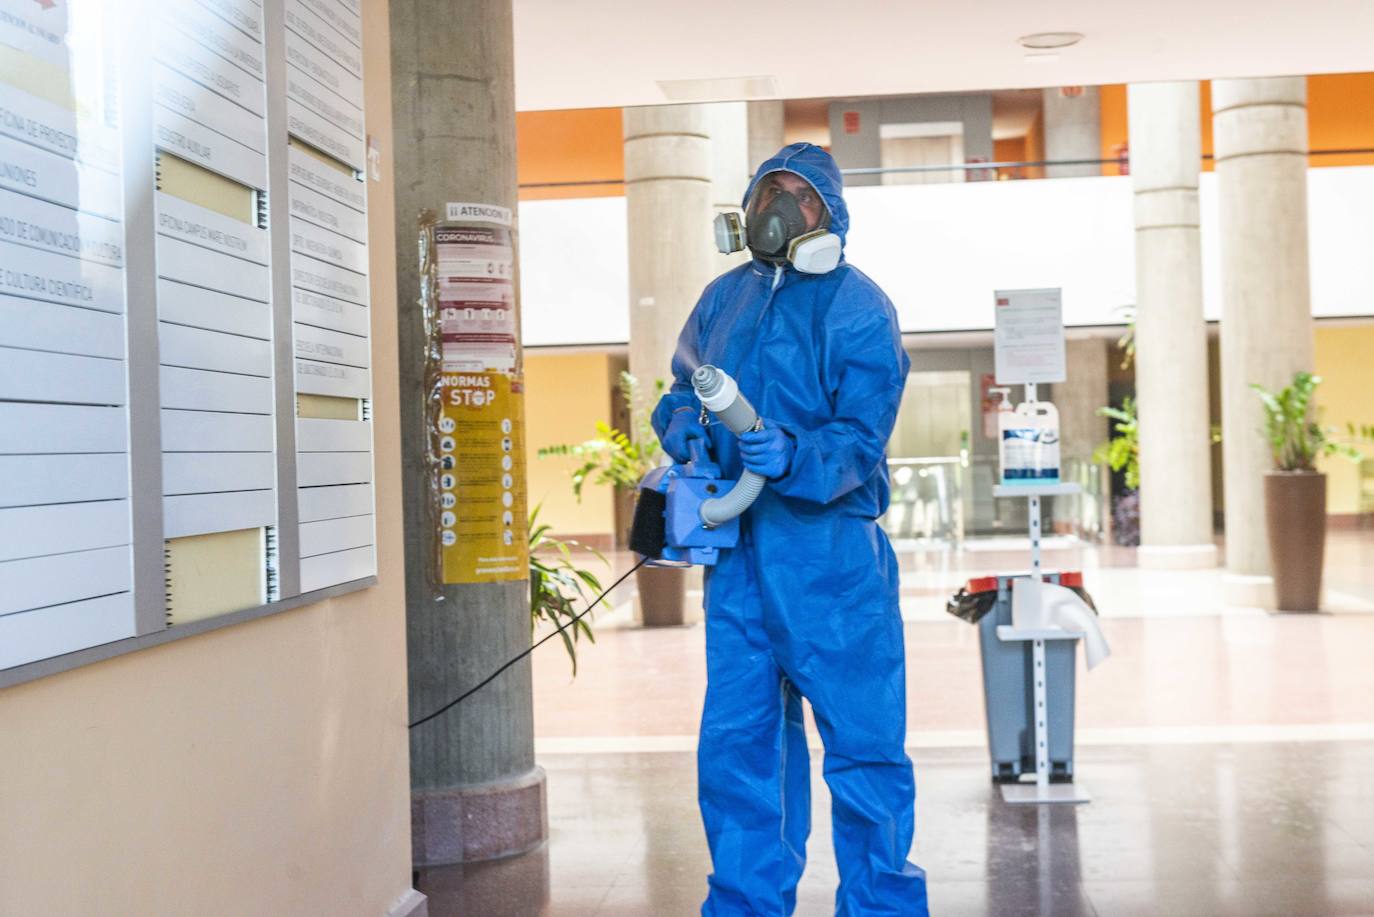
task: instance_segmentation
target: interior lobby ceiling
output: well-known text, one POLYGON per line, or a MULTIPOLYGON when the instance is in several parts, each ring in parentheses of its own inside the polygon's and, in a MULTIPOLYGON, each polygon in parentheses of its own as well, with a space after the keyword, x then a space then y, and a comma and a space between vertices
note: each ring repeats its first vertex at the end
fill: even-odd
POLYGON ((1157 0, 1148 4, 1090 2, 1086 0, 986 0, 967 4, 854 0, 843 4, 802 0, 745 3, 702 0, 689 4, 648 0, 514 0, 517 109, 522 111, 758 98, 827 98, 1191 79, 1350 72, 1373 70, 1374 1, 1368 0, 1314 0, 1304 3, 1256 3, 1252 0, 1157 0), (1052 52, 1029 52, 1017 39, 1044 32, 1077 32, 1085 36, 1077 45, 1052 52))

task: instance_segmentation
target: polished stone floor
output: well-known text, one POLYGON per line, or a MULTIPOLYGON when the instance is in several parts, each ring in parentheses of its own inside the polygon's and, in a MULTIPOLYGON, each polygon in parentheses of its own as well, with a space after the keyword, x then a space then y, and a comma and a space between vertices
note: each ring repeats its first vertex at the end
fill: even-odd
MULTIPOLYGON (((1039 808, 1006 806, 984 776, 985 761, 979 750, 916 750, 918 838, 911 857, 927 871, 931 913, 940 917, 1038 915, 1045 917, 1163 915, 1168 917, 1374 915, 1374 741, 1087 747, 1078 753, 1080 781, 1093 797, 1088 805, 1039 808)), ((686 752, 544 756, 549 782, 551 839, 545 848, 527 856, 481 865, 429 871, 418 879, 434 917, 593 917, 696 914, 710 867, 694 802, 694 760, 686 752)), ((799 890, 797 915, 831 915, 835 882, 825 795, 817 765, 813 836, 807 848, 810 862, 799 890)))
MULTIPOLYGON (((1374 907, 1374 532, 1333 533, 1327 551, 1328 596, 1321 614, 1279 615, 1221 605, 1220 573, 1138 571, 1131 551, 1063 543, 1048 554, 1047 566, 1083 570, 1114 655, 1090 674, 1078 663, 1076 772, 1093 801, 1080 807, 1016 808, 1003 804, 988 780, 977 631, 943 612, 943 600, 969 575, 1016 568, 1021 555, 1015 542, 984 543, 960 552, 901 546, 908 681, 908 746, 918 773, 917 840, 911 857, 927 870, 933 915, 1369 915, 1374 907)), ((583 647, 575 681, 557 644, 540 650, 535 662, 537 755, 549 778, 550 842, 534 854, 493 863, 430 871, 416 878, 434 916, 691 915, 699 908, 709 864, 695 803, 695 734, 704 688, 703 627, 646 630, 630 627, 631 595, 622 592, 597 622, 598 641, 583 647)), ((819 750, 813 754, 814 828, 797 913, 806 917, 833 914, 834 871, 819 750)))

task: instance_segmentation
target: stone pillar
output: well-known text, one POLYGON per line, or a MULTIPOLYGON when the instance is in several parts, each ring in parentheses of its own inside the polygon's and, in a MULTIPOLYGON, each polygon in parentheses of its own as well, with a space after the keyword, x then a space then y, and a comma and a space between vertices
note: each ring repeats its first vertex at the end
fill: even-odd
POLYGON ((747 186, 753 165, 748 161, 749 141, 748 102, 726 102, 706 105, 711 152, 712 205, 715 212, 739 209, 740 200, 747 186))
MULTIPOLYGON (((530 644, 528 582, 438 586, 431 583, 432 519, 423 377, 425 346, 416 258, 417 217, 423 208, 441 209, 450 201, 488 203, 516 209, 512 0, 390 0, 396 189, 401 398, 410 718, 415 719, 444 705, 530 644)), ((543 772, 534 762, 531 672, 528 659, 516 665, 459 706, 410 732, 413 857, 418 866, 486 859, 531 850, 547 837, 543 772)))
MULTIPOLYGON (((1097 159, 1101 157, 1100 103, 1097 87, 1073 87, 1082 92, 1077 95, 1065 94, 1066 89, 1048 88, 1042 90, 1044 145, 1044 156, 1047 161, 1097 159)), ((1095 176, 1102 174, 1100 165, 1083 165, 1079 166, 1049 166, 1044 170, 1047 178, 1095 176)))
POLYGON ((747 159, 750 177, 758 165, 775 154, 785 143, 784 116, 784 101, 757 101, 747 103, 748 141, 747 159))
POLYGON ((705 104, 627 108, 623 112, 630 297, 629 365, 645 393, 651 392, 655 379, 670 379, 670 362, 680 330, 706 284, 715 276, 717 266, 712 231, 712 168, 709 109, 705 104))
MULTIPOLYGON (((752 171, 752 166, 748 160, 749 130, 747 102, 724 102, 706 105, 711 154, 711 191, 713 216, 719 212, 738 211, 752 171)), ((727 256, 716 252, 711 263, 713 274, 718 274, 747 260, 749 256, 747 250, 727 256)))
POLYGON ((1132 84, 1128 89, 1129 129, 1136 243, 1136 390, 1140 422, 1141 474, 1141 546, 1138 556, 1141 567, 1194 569, 1215 567, 1218 558, 1213 538, 1207 348, 1207 332, 1203 315, 1198 186, 1201 157, 1200 94, 1197 82, 1132 84))
MULTIPOLYGON (((1109 430, 1108 421, 1096 412, 1109 403, 1109 360, 1113 358, 1109 339, 1101 337, 1066 340, 1067 379, 1064 383, 1052 385, 1045 397, 1052 401, 1058 411, 1060 422, 1061 475, 1069 474, 1068 461, 1091 463, 1093 451, 1108 438, 1109 430)), ((1084 496, 1053 499, 1054 530, 1075 532, 1084 512, 1091 509, 1084 496)), ((1022 393, 1020 386, 1013 388, 1013 400, 1019 400, 1022 393)), ((1104 515, 1096 521, 1099 527, 1105 524, 1104 515)), ((1105 514, 1106 510, 1099 506, 1098 510, 1105 514)), ((1103 493, 1104 504, 1108 495, 1103 493)))
POLYGON ((1251 382, 1277 389, 1290 383, 1295 372, 1313 368, 1307 225, 1307 122, 1305 77, 1213 81, 1212 93, 1223 289, 1221 336, 1222 401, 1225 508, 1226 597, 1233 604, 1272 607, 1273 597, 1263 495, 1263 475, 1273 467, 1270 451, 1262 433, 1263 414, 1251 382))

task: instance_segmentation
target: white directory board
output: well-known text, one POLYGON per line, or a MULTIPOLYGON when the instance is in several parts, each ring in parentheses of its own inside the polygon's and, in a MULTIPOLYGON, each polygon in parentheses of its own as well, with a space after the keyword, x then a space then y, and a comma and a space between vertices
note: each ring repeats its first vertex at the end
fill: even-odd
POLYGON ((0 293, 0 669, 134 635, 127 378, 124 234, 119 149, 120 119, 101 59, 110 52, 107 15, 97 5, 7 4, 0 8, 0 47, 11 66, 0 71, 0 293), (92 66, 76 67, 73 48, 91 48, 92 66), (53 73, 65 74, 65 84, 53 86, 53 73))
POLYGON ((1000 385, 1056 383, 1066 380, 1065 346, 1061 289, 1056 288, 1025 290, 1002 290, 994 292, 995 320, 994 330, 996 382, 1000 385))
POLYGON ((287 63, 287 131, 291 138, 289 187, 294 383, 302 406, 296 427, 298 505, 301 513, 299 552, 302 588, 320 588, 375 572, 374 523, 372 503, 370 307, 366 224, 365 133, 361 89, 361 21, 356 9, 333 0, 285 0, 287 63))
POLYGON ((0 682, 61 656, 78 665, 109 644, 128 644, 216 616, 261 612, 264 605, 375 575, 370 328, 360 7, 354 0, 185 0, 129 7, 100 0, 0 1, 0 396, 0 682))

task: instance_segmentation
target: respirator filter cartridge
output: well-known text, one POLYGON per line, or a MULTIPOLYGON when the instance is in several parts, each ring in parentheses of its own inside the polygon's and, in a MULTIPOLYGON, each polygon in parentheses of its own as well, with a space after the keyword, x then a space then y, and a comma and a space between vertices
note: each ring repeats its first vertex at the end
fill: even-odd
POLYGON ((744 250, 747 243, 745 225, 741 214, 734 212, 724 212, 717 215, 714 220, 714 233, 718 251, 725 255, 744 250))

